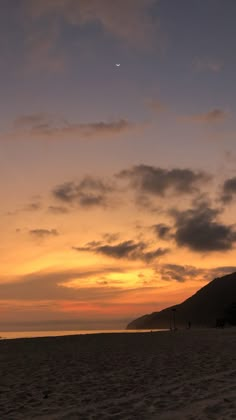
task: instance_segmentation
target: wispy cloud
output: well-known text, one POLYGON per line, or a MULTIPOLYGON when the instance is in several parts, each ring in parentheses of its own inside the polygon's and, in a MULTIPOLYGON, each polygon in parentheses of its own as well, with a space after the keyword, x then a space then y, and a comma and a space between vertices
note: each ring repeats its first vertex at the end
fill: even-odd
MULTIPOLYGON (((108 284, 103 285, 95 283, 99 278, 113 274, 120 274, 126 271, 120 267, 113 266, 111 267, 98 267, 95 269, 82 270, 84 269, 61 271, 47 271, 33 272, 29 274, 20 276, 11 279, 11 281, 0 283, 0 290, 1 300, 8 300, 27 301, 34 300, 38 301, 43 300, 47 301, 58 300, 78 301, 82 303, 109 301, 123 295, 129 295, 134 289, 130 288, 126 288, 121 285, 114 285, 112 281, 108 284)), ((138 293, 142 294, 142 290, 137 289, 138 293)))
POLYGON ((180 117, 181 120, 186 120, 191 122, 202 123, 213 124, 221 122, 224 122, 227 117, 229 116, 228 112, 224 111, 225 110, 218 108, 216 108, 204 113, 195 114, 183 116, 180 117))
MULTIPOLYGON (((140 286, 140 284, 136 287, 125 287, 110 280, 105 284, 98 284, 97 280, 105 276, 109 279, 111 274, 116 274, 119 279, 119 274, 128 273, 125 269, 114 265, 111 267, 98 267, 95 269, 88 269, 68 270, 40 271, 12 278, 7 281, 0 282, 0 294, 2 303, 5 301, 21 303, 21 311, 27 313, 25 305, 29 305, 37 303, 37 309, 41 309, 44 313, 43 320, 47 315, 49 310, 53 311, 52 302, 61 302, 66 301, 69 303, 78 302, 78 306, 82 307, 83 313, 83 304, 88 305, 93 302, 105 305, 113 305, 119 302, 119 298, 126 297, 140 296, 144 297, 145 294, 157 292, 160 288, 157 284, 152 287, 140 286)), ((218 276, 230 273, 236 271, 236 266, 220 266, 207 269, 188 265, 170 264, 158 264, 153 272, 153 276, 156 280, 152 283, 158 283, 160 278, 165 281, 190 282, 193 280, 202 281, 209 281, 218 276)))
POLYGON ((208 57, 195 57, 193 61, 193 66, 195 70, 200 71, 208 71, 216 73, 219 73, 223 68, 223 63, 221 60, 208 57))
POLYGON ((65 69, 67 64, 65 51, 57 49, 57 42, 59 38, 60 31, 58 23, 55 19, 46 29, 44 24, 41 28, 32 25, 29 29, 29 33, 25 41, 26 53, 25 52, 26 66, 27 70, 31 70, 39 72, 45 71, 50 72, 63 72, 65 69))
POLYGON ((25 0, 24 3, 31 19, 37 20, 46 17, 50 24, 57 19, 70 25, 77 26, 84 26, 93 23, 99 24, 102 30, 118 39, 138 48, 148 48, 155 38, 158 27, 152 16, 151 7, 157 3, 157 0, 121 0, 118 2, 115 0, 85 0, 39 0, 25 0))
POLYGON ((32 201, 25 205, 24 207, 13 210, 8 211, 6 214, 9 216, 13 216, 17 215, 21 213, 28 212, 37 212, 41 210, 42 210, 43 206, 41 202, 39 201, 32 201))
POLYGON ((25 206, 24 210, 26 211, 30 211, 34 212, 42 209, 42 204, 39 202, 33 202, 29 203, 29 204, 25 206))
POLYGON ((87 123, 72 123, 65 119, 51 115, 42 113, 38 113, 36 114, 22 115, 16 118, 13 125, 14 129, 9 135, 13 137, 18 135, 31 138, 38 138, 67 139, 74 138, 78 139, 85 138, 91 138, 91 139, 111 137, 136 129, 139 125, 131 122, 125 119, 121 119, 113 121, 103 121, 87 123))
POLYGON ((163 101, 156 99, 148 99, 145 101, 145 105, 151 110, 156 113, 163 113, 165 111, 169 110, 169 108, 163 101))
POLYGON ((39 127, 43 124, 47 123, 48 125, 52 124, 51 120, 51 116, 45 113, 34 113, 36 114, 31 114, 21 115, 16 118, 14 122, 14 127, 17 128, 28 128, 32 129, 39 126, 39 127))
POLYGON ((31 235, 37 238, 43 239, 49 237, 58 236, 59 234, 57 230, 55 229, 34 229, 29 231, 30 235, 31 235))
POLYGON ((48 212, 55 214, 53 215, 58 215, 67 214, 69 210, 65 207, 61 206, 56 206, 50 205, 52 206, 48 206, 48 212))
POLYGON ((103 238, 105 242, 106 241, 109 244, 116 242, 119 238, 120 234, 118 233, 107 233, 103 234, 103 238))

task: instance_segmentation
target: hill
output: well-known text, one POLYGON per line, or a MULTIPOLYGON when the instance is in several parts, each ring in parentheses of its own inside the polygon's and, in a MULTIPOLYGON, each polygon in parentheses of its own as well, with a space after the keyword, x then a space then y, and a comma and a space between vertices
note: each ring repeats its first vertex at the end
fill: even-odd
POLYGON ((175 314, 177 328, 182 328, 187 326, 188 321, 191 321, 193 326, 215 326, 217 318, 223 318, 233 324, 235 320, 236 285, 236 272, 233 273, 213 280, 198 291, 192 296, 180 304, 169 307, 161 311, 146 315, 136 319, 127 325, 127 329, 147 329, 170 328, 170 322, 173 327, 173 318, 174 314, 173 309, 176 309, 175 314))

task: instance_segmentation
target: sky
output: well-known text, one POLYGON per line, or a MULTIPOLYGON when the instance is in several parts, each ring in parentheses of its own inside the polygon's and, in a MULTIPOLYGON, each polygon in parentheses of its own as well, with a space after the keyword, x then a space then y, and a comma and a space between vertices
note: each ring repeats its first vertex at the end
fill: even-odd
POLYGON ((128 322, 144 314, 154 312, 183 301, 214 278, 236 270, 236 223, 235 218, 236 196, 236 93, 235 22, 236 4, 233 0, 23 0, 2 0, 0 19, 0 80, 1 96, 0 133, 1 209, 0 227, 2 239, 0 243, 0 329, 75 329, 106 329, 125 328, 128 322))

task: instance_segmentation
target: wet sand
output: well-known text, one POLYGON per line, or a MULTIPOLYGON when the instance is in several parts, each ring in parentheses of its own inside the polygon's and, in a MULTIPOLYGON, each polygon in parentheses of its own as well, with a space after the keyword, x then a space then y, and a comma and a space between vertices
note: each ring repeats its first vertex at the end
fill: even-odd
POLYGON ((192 330, 129 334, 105 334, 7 340, 0 340, 0 418, 4 420, 64 419, 95 420, 109 419, 118 420, 202 420, 206 419, 227 420, 236 419, 236 329, 215 330, 192 330))

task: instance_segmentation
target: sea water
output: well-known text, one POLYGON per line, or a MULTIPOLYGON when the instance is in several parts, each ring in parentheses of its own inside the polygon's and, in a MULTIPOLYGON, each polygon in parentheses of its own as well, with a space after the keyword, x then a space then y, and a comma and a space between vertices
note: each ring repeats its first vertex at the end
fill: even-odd
POLYGON ((143 332, 147 333, 150 332, 154 332, 167 331, 163 329, 156 329, 150 330, 144 329, 146 330, 84 330, 50 331, 18 331, 0 332, 0 338, 3 339, 29 338, 44 337, 64 336, 73 335, 78 335, 108 333, 139 333, 143 332))

